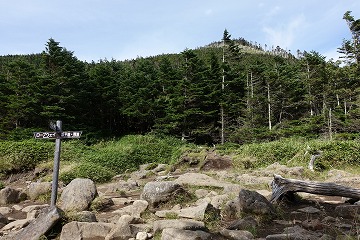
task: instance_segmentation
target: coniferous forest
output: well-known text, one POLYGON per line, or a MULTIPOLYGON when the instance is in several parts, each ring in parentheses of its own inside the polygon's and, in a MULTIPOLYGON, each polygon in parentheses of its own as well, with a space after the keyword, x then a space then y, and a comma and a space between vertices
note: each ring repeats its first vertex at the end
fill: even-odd
POLYGON ((0 139, 12 139, 31 138, 33 131, 49 131, 49 122, 56 120, 63 120, 65 130, 82 130, 87 140, 118 137, 128 134, 139 134, 152 133, 170 135, 200 144, 215 144, 228 142, 243 143, 274 140, 285 137, 298 136, 313 138, 321 137, 354 139, 359 137, 360 121, 360 19, 356 20, 349 11, 345 13, 343 18, 348 24, 352 39, 344 39, 339 51, 343 57, 343 61, 328 60, 316 51, 298 51, 294 54, 277 46, 264 46, 239 38, 233 38, 225 28, 221 40, 196 49, 186 49, 178 54, 164 54, 151 57, 120 61, 114 59, 85 62, 78 60, 72 51, 68 50, 53 38, 48 40, 42 53, 26 55, 9 55, 0 57, 0 139))

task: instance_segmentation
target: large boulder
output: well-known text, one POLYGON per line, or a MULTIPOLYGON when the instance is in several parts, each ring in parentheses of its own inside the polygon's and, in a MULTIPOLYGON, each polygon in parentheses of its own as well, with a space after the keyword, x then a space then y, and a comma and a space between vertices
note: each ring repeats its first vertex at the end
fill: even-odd
POLYGON ((275 210, 270 202, 262 195, 255 191, 253 191, 242 189, 239 194, 238 198, 240 206, 243 212, 259 214, 264 215, 273 215, 275 212, 275 210))
POLYGON ((84 179, 78 178, 71 181, 64 189, 61 195, 60 202, 60 208, 66 212, 73 211, 82 211, 87 210, 91 202, 93 201, 97 194, 97 190, 95 185, 93 181, 89 179, 84 179))
POLYGON ((169 200, 174 198, 177 194, 186 194, 185 190, 177 183, 176 183, 172 181, 161 181, 157 182, 148 182, 144 187, 143 191, 140 198, 145 200, 149 203, 150 207, 157 207, 160 203, 169 201, 169 200))

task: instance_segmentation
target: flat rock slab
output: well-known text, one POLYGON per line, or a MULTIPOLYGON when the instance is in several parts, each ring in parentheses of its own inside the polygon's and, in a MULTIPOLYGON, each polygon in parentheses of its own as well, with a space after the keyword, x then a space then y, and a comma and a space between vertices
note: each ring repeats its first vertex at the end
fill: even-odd
POLYGON ((13 235, 4 238, 4 240, 16 239, 37 240, 43 235, 61 218, 61 214, 60 210, 56 207, 52 207, 54 208, 49 208, 43 211, 36 219, 32 221, 24 228, 20 231, 13 235))

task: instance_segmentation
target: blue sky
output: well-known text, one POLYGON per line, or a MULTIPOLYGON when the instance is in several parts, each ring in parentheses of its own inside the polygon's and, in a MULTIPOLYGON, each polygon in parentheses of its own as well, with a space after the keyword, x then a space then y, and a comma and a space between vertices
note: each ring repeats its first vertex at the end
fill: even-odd
POLYGON ((314 50, 329 58, 337 56, 336 49, 341 45, 343 38, 350 39, 350 34, 345 21, 341 18, 348 9, 356 19, 360 19, 360 0, 304 0, 300 1, 288 0, 158 0, 14 0, 0 0, 0 55, 40 53, 45 49, 45 45, 49 38, 53 38, 68 50, 73 51, 75 56, 86 61, 105 59, 112 59, 121 60, 152 56, 165 53, 178 53, 187 48, 194 48, 204 46, 212 42, 221 40, 224 29, 227 29, 234 39, 242 37, 247 40, 270 46, 279 46, 295 54, 297 49, 309 51, 314 50))

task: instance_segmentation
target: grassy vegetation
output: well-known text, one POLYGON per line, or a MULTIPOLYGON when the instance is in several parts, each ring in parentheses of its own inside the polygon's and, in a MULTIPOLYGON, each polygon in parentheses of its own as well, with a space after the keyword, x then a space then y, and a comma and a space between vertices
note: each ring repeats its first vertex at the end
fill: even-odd
POLYGON ((321 153, 320 157, 316 159, 315 166, 318 170, 327 170, 332 168, 343 169, 351 169, 356 172, 360 167, 360 142, 357 140, 308 140, 300 138, 290 138, 272 142, 237 145, 232 144, 228 146, 226 145, 219 147, 219 152, 232 155, 234 166, 238 169, 252 169, 261 167, 265 167, 276 162, 290 166, 302 166, 307 167, 311 156, 315 153, 321 153))
MULTIPOLYGON (((195 145, 187 144, 177 139, 170 137, 160 137, 152 135, 129 135, 117 140, 101 142, 90 146, 85 145, 80 140, 62 141, 60 179, 66 183, 77 177, 90 178, 97 182, 105 182, 110 180, 114 175, 137 169, 143 163, 162 163, 173 164, 177 162, 183 154, 191 156, 201 153, 205 155, 204 148, 195 145)), ((267 166, 275 162, 290 166, 302 166, 307 167, 311 155, 317 152, 321 152, 321 156, 315 162, 316 170, 325 170, 333 168, 344 169, 355 173, 360 171, 360 142, 356 140, 308 140, 301 138, 290 138, 270 142, 239 145, 229 143, 216 147, 217 154, 226 154, 231 156, 236 170, 253 169, 267 166)), ((0 141, 0 173, 3 177, 8 174, 31 170, 36 167, 47 166, 48 168, 52 166, 54 150, 54 142, 38 140, 26 140, 24 141, 0 141)))

